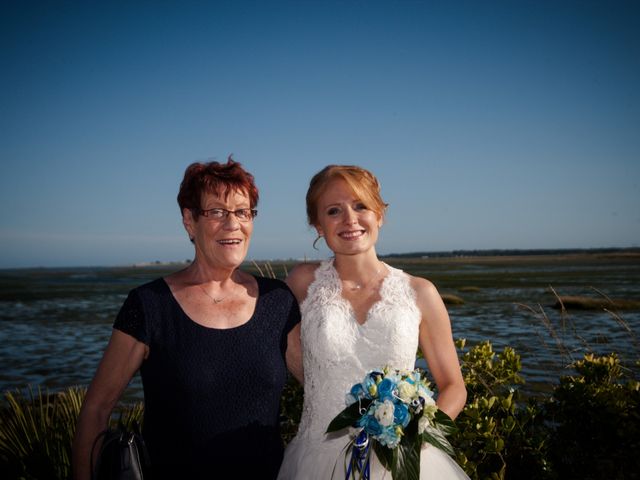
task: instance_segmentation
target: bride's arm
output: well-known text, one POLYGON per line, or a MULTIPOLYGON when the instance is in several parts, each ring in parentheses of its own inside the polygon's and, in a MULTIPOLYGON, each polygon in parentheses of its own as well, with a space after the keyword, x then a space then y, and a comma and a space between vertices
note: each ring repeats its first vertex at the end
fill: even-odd
POLYGON ((467 395, 452 335, 449 315, 439 293, 434 285, 424 278, 412 277, 412 285, 417 295, 417 303, 422 316, 419 333, 419 346, 423 353, 436 384, 438 393, 437 400, 438 407, 452 418, 456 417, 464 407, 467 395))

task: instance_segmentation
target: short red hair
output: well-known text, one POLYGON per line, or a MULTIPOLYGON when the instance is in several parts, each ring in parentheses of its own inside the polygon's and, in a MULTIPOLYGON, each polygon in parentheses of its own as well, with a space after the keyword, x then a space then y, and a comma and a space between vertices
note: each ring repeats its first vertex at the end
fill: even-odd
POLYGON ((246 171, 240 163, 234 161, 230 156, 225 164, 214 161, 205 163, 195 162, 188 166, 184 175, 177 198, 181 213, 185 208, 192 211, 194 219, 198 218, 201 208, 202 196, 207 193, 222 195, 226 198, 233 192, 238 192, 248 195, 251 209, 258 205, 259 195, 258 189, 255 184, 253 175, 246 171))

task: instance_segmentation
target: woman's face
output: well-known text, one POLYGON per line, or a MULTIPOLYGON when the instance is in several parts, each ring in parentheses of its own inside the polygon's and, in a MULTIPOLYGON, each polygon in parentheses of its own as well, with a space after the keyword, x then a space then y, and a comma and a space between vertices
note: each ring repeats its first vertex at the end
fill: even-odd
MULTIPOLYGON (((253 219, 242 221, 233 213, 229 213, 226 218, 216 219, 212 215, 206 216, 201 214, 196 221, 189 209, 183 209, 183 223, 188 233, 194 240, 196 251, 196 257, 215 267, 226 268, 236 268, 243 262, 247 255, 253 228, 253 219)), ((251 208, 249 197, 245 192, 232 191, 227 198, 219 193, 204 193, 201 200, 201 210, 222 209, 234 212, 238 210, 251 208)))
POLYGON ((325 189, 318 199, 318 222, 315 226, 319 234, 323 236, 330 249, 337 254, 355 254, 365 252, 375 247, 377 241, 379 229, 382 224, 382 220, 374 211, 367 209, 343 179, 336 179, 329 182, 325 189))

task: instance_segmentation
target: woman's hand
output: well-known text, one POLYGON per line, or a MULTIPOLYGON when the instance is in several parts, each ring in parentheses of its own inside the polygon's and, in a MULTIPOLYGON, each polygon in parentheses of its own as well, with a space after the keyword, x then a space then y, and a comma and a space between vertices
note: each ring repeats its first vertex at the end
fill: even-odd
POLYGON ((79 480, 87 480, 91 478, 90 463, 91 450, 97 436, 106 428, 112 411, 127 385, 148 354, 148 347, 131 336, 118 330, 114 329, 111 337, 95 375, 89 387, 80 412, 75 436, 73 444, 73 461, 74 479, 79 480))

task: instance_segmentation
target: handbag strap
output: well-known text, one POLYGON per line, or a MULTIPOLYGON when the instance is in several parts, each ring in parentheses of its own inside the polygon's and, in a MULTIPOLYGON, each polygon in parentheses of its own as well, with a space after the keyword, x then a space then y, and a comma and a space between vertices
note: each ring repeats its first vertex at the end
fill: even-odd
POLYGON ((93 443, 91 450, 90 458, 91 480, 97 480, 98 469, 100 466, 102 453, 107 446, 113 442, 126 443, 131 455, 130 460, 135 459, 142 470, 147 469, 150 465, 150 459, 146 445, 140 431, 139 423, 135 420, 130 431, 127 427, 120 421, 115 429, 108 428, 99 433, 93 443), (94 456, 95 450, 100 439, 104 439, 98 456, 98 462, 94 465, 94 456))

